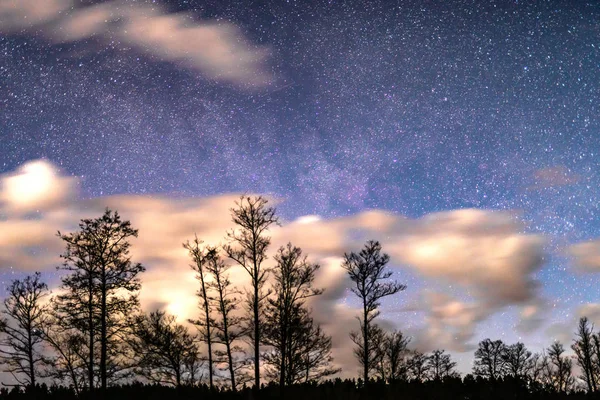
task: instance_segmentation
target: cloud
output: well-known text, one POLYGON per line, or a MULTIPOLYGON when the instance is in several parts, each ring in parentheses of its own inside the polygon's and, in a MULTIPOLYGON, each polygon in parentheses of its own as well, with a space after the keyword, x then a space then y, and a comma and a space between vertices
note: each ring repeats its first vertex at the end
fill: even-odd
POLYGON ((70 177, 60 176, 60 171, 50 163, 44 160, 39 160, 26 163, 23 165, 13 174, 5 176, 0 179, 0 207, 11 213, 24 213, 42 210, 48 210, 61 204, 72 196, 77 179, 70 177))
POLYGON ((478 323, 489 316, 487 310, 474 303, 467 303, 445 294, 426 291, 421 297, 420 301, 412 309, 416 311, 421 311, 425 313, 425 324, 423 328, 413 330, 414 339, 412 345, 419 351, 426 352, 441 348, 453 351, 464 352, 472 350, 474 346, 470 342, 474 335, 478 323))
POLYGON ((528 188, 534 190, 545 189, 566 186, 575 184, 580 181, 581 177, 573 173, 564 166, 560 165, 557 166, 538 169, 534 174, 533 178, 534 184, 528 188))
POLYGON ((567 251, 570 256, 572 256, 575 266, 579 271, 591 273, 600 272, 600 239, 599 239, 589 241, 575 244, 570 246, 567 251))
POLYGON ((545 321, 545 317, 549 311, 548 302, 542 299, 536 299, 522 308, 520 313, 519 320, 515 327, 519 333, 530 333, 540 328, 545 321))
MULTIPOLYGON (((348 216, 330 219, 308 216, 285 222, 271 230, 272 243, 269 264, 277 248, 289 242, 302 248, 311 261, 321 263, 315 286, 326 288, 325 294, 309 300, 315 318, 332 337, 336 360, 352 376, 357 363, 352 354, 349 332, 358 328, 356 301, 347 288, 352 284, 340 266, 344 252, 359 250, 367 239, 379 239, 391 257, 390 267, 396 272, 413 271, 431 283, 452 285, 456 289, 462 288, 464 296, 431 291, 420 294, 410 288, 396 295, 401 304, 411 304, 400 312, 411 312, 423 323, 414 322, 414 344, 422 349, 443 347, 457 351, 469 351, 476 326, 502 308, 511 305, 522 307, 526 319, 530 314, 526 309, 539 298, 535 274, 541 266, 543 240, 541 236, 523 233, 524 229, 512 213, 480 210, 457 210, 431 214, 419 219, 411 219, 382 210, 371 210, 348 216)), ((0 222, 0 264, 28 271, 53 268, 58 265, 62 244, 55 234, 56 230, 68 232, 76 229, 79 219, 99 216, 106 207, 115 209, 139 231, 139 237, 132 241, 132 258, 148 268, 142 276, 141 304, 147 311, 159 306, 177 315, 183 322, 197 314, 197 283, 189 266, 189 257, 181 244, 197 235, 208 244, 224 243, 226 231, 232 227, 230 209, 239 196, 232 194, 202 198, 171 198, 167 196, 124 195, 87 199, 77 198, 77 180, 64 175, 47 161, 34 161, 23 166, 14 173, 1 176, 2 188, 0 211, 6 216, 0 222)), ((248 283, 247 272, 235 267, 230 270, 232 283, 242 286, 248 283)), ((385 321, 382 314, 381 324, 393 325, 392 321, 385 321)))
POLYGON ((389 251, 424 276, 460 284, 491 307, 500 307, 506 305, 524 303, 535 297, 538 284, 534 275, 542 267, 544 238, 540 235, 520 233, 525 229, 512 214, 507 212, 496 212, 474 209, 466 209, 431 214, 419 220, 411 222, 412 227, 388 247, 389 251))
POLYGON ((201 22, 195 20, 191 14, 181 13, 168 13, 157 4, 149 5, 114 0, 78 8, 72 0, 0 0, 0 33, 9 34, 20 33, 24 30, 31 33, 40 32, 54 42, 63 43, 93 38, 106 41, 116 40, 138 50, 200 71, 208 77, 215 80, 245 86, 261 86, 269 83, 272 79, 263 66, 269 52, 264 48, 251 46, 237 27, 229 23, 201 22))

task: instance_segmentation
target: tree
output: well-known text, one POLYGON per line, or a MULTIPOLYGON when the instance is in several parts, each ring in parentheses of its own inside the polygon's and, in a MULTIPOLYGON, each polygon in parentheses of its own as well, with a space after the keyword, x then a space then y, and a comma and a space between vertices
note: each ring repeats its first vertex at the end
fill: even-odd
POLYGON ((302 335, 301 346, 301 350, 296 353, 300 355, 299 362, 295 363, 296 368, 290 369, 292 371, 288 375, 288 384, 299 383, 317 382, 322 379, 338 373, 341 369, 332 367, 333 359, 331 352, 332 344, 331 337, 325 334, 319 325, 314 323, 313 319, 308 317, 305 321, 303 331, 307 333, 302 335))
POLYGON ((427 358, 427 368, 429 375, 432 380, 441 380, 447 377, 457 377, 458 373, 456 372, 455 368, 457 364, 452 360, 450 355, 446 354, 444 350, 434 350, 427 358))
POLYGON ((72 273, 62 278, 62 290, 65 292, 57 297, 58 306, 63 313, 63 317, 70 320, 72 325, 87 336, 88 360, 88 383, 91 390, 95 384, 96 346, 99 345, 100 359, 98 363, 100 376, 100 387, 105 391, 109 377, 116 378, 118 374, 130 366, 122 364, 118 358, 123 355, 122 343, 127 342, 123 336, 127 331, 128 323, 127 318, 135 313, 139 305, 137 293, 141 287, 138 275, 146 269, 140 264, 132 262, 129 254, 131 245, 129 239, 137 237, 138 231, 132 228, 130 221, 122 221, 118 212, 107 209, 101 217, 94 219, 82 219, 79 225, 79 231, 68 234, 57 233, 67 247, 61 257, 63 261, 62 269, 72 273))
POLYGON ((528 375, 529 371, 532 367, 531 362, 532 353, 528 351, 524 344, 520 342, 508 346, 504 346, 504 351, 502 354, 502 360, 505 367, 506 373, 516 378, 524 378, 528 375))
POLYGON ((582 371, 581 378, 586 384, 589 393, 597 391, 598 362, 594 350, 594 342, 593 325, 591 325, 587 317, 582 317, 579 321, 578 329, 576 334, 577 336, 573 343, 572 348, 575 353, 577 362, 582 371))
POLYGON ((475 353, 475 357, 473 371, 474 375, 488 378, 492 380, 498 379, 504 377, 506 365, 503 355, 505 351, 505 344, 500 340, 493 341, 488 338, 478 343, 478 348, 475 353))
POLYGON ((47 310, 44 300, 49 294, 47 285, 41 281, 41 274, 37 272, 21 280, 13 280, 8 288, 0 321, 0 361, 4 368, 4 372, 9 372, 19 384, 31 387, 35 387, 39 373, 39 367, 45 364, 47 360, 43 353, 42 348, 43 337, 42 333, 48 323, 47 310))
POLYGON ((381 253, 381 246, 379 242, 371 240, 367 242, 362 250, 358 253, 345 254, 342 266, 347 272, 355 286, 351 288, 352 292, 359 297, 362 303, 362 318, 359 317, 360 333, 354 332, 351 336, 352 340, 363 350, 355 354, 360 356, 360 362, 363 368, 363 378, 366 384, 369 379, 369 374, 373 367, 372 358, 377 356, 377 348, 371 343, 373 321, 380 313, 378 309, 382 298, 392 295, 404 290, 406 286, 393 281, 386 281, 393 274, 385 269, 390 257, 381 253))
MULTIPOLYGON (((407 346, 410 341, 410 338, 404 336, 402 332, 398 330, 396 330, 384 334, 383 340, 380 341, 380 354, 376 357, 379 361, 379 376, 385 381, 393 381, 405 378, 408 371, 408 366, 405 357, 408 355, 407 346)), ((376 341, 379 341, 379 335, 376 335, 376 341)))
POLYGON ((155 311, 148 315, 144 314, 140 315, 135 318, 133 335, 131 344, 137 357, 136 372, 154 383, 177 386, 181 386, 186 374, 193 378, 197 371, 193 367, 198 359, 198 350, 194 342, 194 338, 190 335, 185 327, 177 323, 175 317, 162 311, 155 311))
POLYGON ((260 389, 260 366, 261 318, 262 306, 269 293, 263 290, 269 272, 261 264, 268 258, 266 253, 271 238, 265 235, 271 225, 278 223, 274 208, 268 206, 268 200, 260 196, 256 197, 242 196, 235 207, 231 209, 232 219, 237 228, 227 233, 229 244, 223 247, 228 257, 244 269, 251 277, 251 291, 248 297, 248 304, 251 314, 250 329, 254 350, 254 364, 255 388, 260 389))
POLYGON ((183 244, 183 247, 188 250, 189 254, 193 261, 191 268, 197 273, 196 278, 200 284, 197 294, 200 300, 201 317, 197 320, 190 320, 190 322, 197 326, 202 340, 207 343, 208 355, 209 387, 214 389, 213 378, 213 352, 212 348, 213 340, 212 326, 214 322, 211 316, 211 300, 208 291, 209 288, 207 282, 208 266, 216 257, 217 248, 211 247, 201 247, 202 242, 196 236, 194 240, 191 244, 189 241, 183 244))
POLYGON ((419 382, 423 382, 429 374, 429 369, 428 356, 418 351, 414 351, 408 359, 407 365, 409 374, 412 379, 419 382))
POLYGON ((215 354, 219 357, 225 358, 227 367, 226 368, 229 373, 232 390, 236 392, 239 380, 236 381, 236 373, 245 366, 244 353, 242 348, 235 343, 246 333, 242 325, 242 318, 233 314, 241 301, 236 295, 240 292, 233 288, 228 276, 227 272, 229 268, 220 257, 216 250, 209 259, 206 267, 207 271, 213 275, 214 279, 208 283, 208 288, 216 293, 216 306, 218 317, 212 321, 215 332, 215 342, 225 346, 225 352, 217 350, 215 354), (242 355, 242 359, 234 355, 242 355))
POLYGON ((299 247, 295 247, 289 242, 286 247, 281 247, 275 257, 276 266, 273 270, 273 297, 268 299, 266 310, 267 316, 263 336, 265 344, 271 346, 275 349, 265 356, 265 360, 277 374, 280 388, 298 381, 304 377, 308 380, 311 368, 314 372, 321 362, 331 358, 327 350, 330 346, 329 340, 314 323, 305 303, 308 298, 322 294, 324 289, 313 288, 313 284, 316 271, 321 267, 317 264, 309 263, 299 247), (322 353, 320 362, 316 363, 316 358, 311 355, 311 350, 318 350, 322 353))
POLYGON ((53 356, 48 361, 49 368, 47 377, 53 378, 56 383, 72 387, 78 396, 84 388, 89 387, 87 380, 88 376, 87 363, 89 358, 87 345, 85 335, 72 326, 69 319, 64 319, 60 312, 56 299, 52 299, 50 304, 49 323, 44 326, 43 336, 46 344, 53 352, 53 356))
POLYGON ((554 389, 559 392, 567 392, 573 386, 574 380, 572 376, 572 360, 568 357, 563 355, 564 351, 565 351, 563 346, 560 342, 556 341, 547 349, 549 362, 547 366, 547 375, 554 389))

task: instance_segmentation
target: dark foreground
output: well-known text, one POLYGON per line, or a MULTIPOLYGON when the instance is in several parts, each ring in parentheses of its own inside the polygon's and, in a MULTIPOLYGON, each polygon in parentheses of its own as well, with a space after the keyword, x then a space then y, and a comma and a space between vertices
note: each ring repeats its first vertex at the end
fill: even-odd
POLYGON ((109 388, 105 394, 99 392, 91 393, 83 393, 78 397, 70 388, 40 386, 34 389, 4 388, 0 390, 0 400, 8 399, 65 400, 75 399, 94 400, 99 399, 122 400, 250 400, 254 399, 319 400, 368 400, 375 399, 432 400, 455 399, 467 400, 550 399, 600 399, 600 393, 586 393, 581 390, 575 390, 568 393, 561 393, 551 388, 545 388, 535 384, 531 385, 521 380, 509 379, 493 381, 485 379, 468 377, 463 379, 457 378, 449 378, 442 381, 412 382, 396 382, 388 384, 373 382, 364 388, 360 381, 338 379, 318 384, 304 384, 287 387, 283 393, 277 385, 263 387, 258 393, 254 393, 249 387, 234 393, 230 391, 210 390, 206 386, 177 388, 155 385, 133 384, 109 388))

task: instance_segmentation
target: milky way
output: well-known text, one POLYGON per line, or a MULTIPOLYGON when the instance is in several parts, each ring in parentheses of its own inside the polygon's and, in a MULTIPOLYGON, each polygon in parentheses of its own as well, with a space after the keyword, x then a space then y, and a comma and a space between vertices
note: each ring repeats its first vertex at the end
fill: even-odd
MULTIPOLYGON (((539 276, 545 298, 558 305, 555 321, 569 319, 576 305, 599 301, 595 280, 571 273, 564 251, 566 245, 600 236, 598 205, 600 134, 598 116, 600 100, 600 6, 597 2, 523 1, 423 1, 305 2, 187 1, 162 3, 168 12, 189 11, 198 20, 235 24, 255 51, 267 50, 262 70, 270 76, 269 83, 249 87, 225 81, 113 38, 92 37, 60 44, 33 28, 0 35, 0 173, 11 171, 30 159, 46 158, 81 179, 83 195, 93 197, 122 193, 202 196, 243 191, 269 194, 285 200, 278 208, 285 219, 314 214, 326 217, 345 216, 368 209, 386 209, 412 218, 439 211, 467 208, 520 211, 529 232, 540 232, 548 237, 548 256, 539 276)), ((413 276, 407 285, 422 286, 413 276)), ((493 323, 504 327, 503 316, 493 323)))

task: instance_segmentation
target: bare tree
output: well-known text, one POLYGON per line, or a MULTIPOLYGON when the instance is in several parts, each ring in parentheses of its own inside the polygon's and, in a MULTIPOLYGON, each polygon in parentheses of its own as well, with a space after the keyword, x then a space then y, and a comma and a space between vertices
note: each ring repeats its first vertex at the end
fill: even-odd
POLYGON ((379 376, 385 381, 392 381, 402 379, 406 377, 408 371, 406 358, 409 354, 407 348, 410 338, 406 337, 399 329, 394 331, 385 333, 381 341, 376 333, 376 341, 380 341, 380 353, 376 358, 378 359, 378 366, 379 376))
MULTIPOLYGON (((309 263, 299 247, 295 247, 289 242, 286 247, 281 247, 275 256, 276 265, 273 271, 273 286, 274 298, 269 298, 266 308, 267 315, 263 337, 264 343, 273 347, 279 365, 274 365, 279 374, 278 380, 281 389, 287 384, 286 373, 290 370, 298 355, 291 352, 297 347, 293 341, 297 339, 302 328, 300 320, 304 318, 309 318, 304 308, 306 299, 322 294, 324 289, 318 289, 313 287, 315 272, 321 267, 317 264, 309 263)), ((274 358, 269 358, 271 365, 274 358)))
POLYGON ((523 343, 519 342, 508 346, 504 346, 504 350, 502 354, 502 358, 505 367, 506 373, 516 378, 526 378, 532 366, 531 360, 532 354, 525 346, 523 343))
POLYGON ((547 366, 547 375, 555 391, 562 392, 566 392, 570 390, 574 383, 574 379, 572 375, 572 360, 567 356, 563 354, 565 350, 563 346, 560 342, 556 341, 547 349, 549 362, 547 366))
POLYGON ((213 247, 202 247, 202 242, 196 236, 194 241, 190 243, 189 241, 183 244, 184 248, 188 250, 189 254, 193 261, 191 267, 196 273, 196 278, 200 285, 197 295, 200 300, 199 306, 201 311, 201 315, 200 319, 188 321, 197 326, 201 339, 207 344, 208 350, 208 358, 209 388, 214 389, 213 379, 214 367, 212 343, 213 345, 213 332, 211 332, 214 322, 211 316, 211 299, 208 292, 209 287, 207 283, 207 279, 209 264, 213 263, 216 256, 217 249, 213 247))
POLYGON ((19 384, 31 387, 35 387, 39 373, 39 367, 45 364, 47 359, 43 354, 41 346, 43 339, 43 332, 48 323, 47 306, 43 303, 49 293, 47 285, 41 281, 41 274, 37 272, 21 280, 13 280, 8 289, 7 296, 4 301, 4 306, 1 312, 2 316, 0 320, 0 362, 2 363, 4 372, 9 372, 19 384))
POLYGON ((87 363, 89 359, 89 351, 86 340, 86 336, 70 324, 71 319, 64 319, 59 310, 59 305, 52 298, 49 309, 49 323, 44 326, 43 335, 45 343, 53 353, 47 362, 48 366, 45 377, 52 378, 55 383, 61 384, 72 387, 77 395, 81 394, 82 390, 90 385, 87 380, 88 376, 87 363))
POLYGON ((154 383, 172 385, 178 387, 185 381, 185 375, 188 374, 188 381, 195 382, 194 375, 198 372, 194 366, 198 363, 198 351, 193 336, 190 335, 185 327, 177 323, 175 317, 162 311, 156 311, 149 314, 136 317, 133 331, 134 335, 131 339, 131 344, 137 357, 137 363, 136 372, 154 383))
POLYGON ((62 288, 64 293, 56 297, 59 308, 65 313, 63 317, 71 320, 71 324, 87 336, 88 358, 88 383, 91 390, 95 385, 96 345, 99 345, 100 357, 98 364, 100 376, 100 387, 105 391, 109 377, 118 379, 118 374, 127 369, 130 365, 121 365, 117 359, 123 355, 122 343, 128 327, 127 318, 135 312, 139 305, 137 293, 141 287, 138 275, 146 269, 140 264, 132 262, 129 254, 131 245, 129 239, 137 237, 138 231, 132 228, 130 221, 122 221, 119 214, 107 209, 101 217, 94 219, 82 219, 79 225, 79 231, 68 234, 57 233, 66 245, 66 250, 61 256, 64 262, 61 268, 72 273, 62 278, 62 288))
POLYGON ((408 359, 407 364, 408 369, 410 378, 417 381, 422 382, 426 380, 429 374, 429 369, 428 356, 418 351, 414 351, 408 359))
POLYGON ((260 389, 260 352, 261 332, 260 323, 263 303, 269 294, 263 290, 269 272, 261 265, 267 257, 266 251, 271 242, 266 233, 272 225, 278 223, 274 208, 268 206, 268 200, 260 196, 256 197, 243 196, 236 203, 236 207, 231 209, 233 223, 238 227, 231 231, 227 235, 230 244, 223 246, 224 250, 229 258, 246 270, 251 279, 251 290, 249 294, 248 303, 251 313, 250 331, 254 349, 254 364, 255 388, 260 389))
POLYGON ((404 290, 406 286, 393 281, 386 281, 393 274, 385 269, 390 257, 381 253, 381 244, 376 241, 368 241, 359 253, 344 254, 342 266, 347 272, 355 286, 351 288, 352 292, 359 297, 362 303, 362 318, 359 318, 360 328, 360 334, 355 332, 351 337, 355 341, 362 340, 362 351, 360 355, 360 362, 363 367, 363 378, 366 384, 369 379, 369 374, 373 366, 372 358, 376 356, 377 349, 371 344, 371 330, 374 320, 380 313, 378 309, 382 298, 392 295, 404 290))
POLYGON ((208 288, 216 293, 215 301, 218 317, 214 319, 212 323, 215 331, 215 342, 225 346, 225 351, 219 350, 215 351, 215 355, 226 360, 226 369, 229 373, 232 390, 235 392, 240 381, 236 379, 236 373, 246 365, 245 354, 242 348, 235 343, 247 333, 242 325, 243 321, 241 317, 234 315, 234 312, 241 302, 237 296, 240 292, 232 286, 227 272, 229 268, 220 257, 216 250, 210 258, 206 266, 208 272, 212 274, 214 279, 208 283, 208 288))
POLYGON ((486 377, 493 380, 501 378, 505 375, 506 365, 503 355, 505 351, 505 344, 500 340, 493 341, 488 338, 478 343, 478 348, 475 353, 475 357, 473 371, 474 375, 486 377))
POLYGON ((294 368, 290 368, 288 375, 288 384, 304 382, 317 382, 332 375, 338 373, 341 369, 332 366, 333 360, 331 353, 332 344, 331 337, 325 334, 319 325, 314 323, 313 318, 306 318, 303 328, 303 334, 300 341, 300 351, 296 352, 299 357, 299 361, 293 364, 294 368))
POLYGON ((433 380, 441 380, 447 377, 457 377, 459 376, 455 369, 456 366, 456 362, 452 361, 451 356, 444 351, 439 349, 432 352, 427 358, 427 367, 429 376, 433 380))
POLYGON ((571 346, 576 356, 576 360, 582 371, 581 378, 586 384, 589 393, 597 391, 598 360, 594 351, 594 341, 593 326, 589 321, 587 317, 582 317, 579 321, 578 329, 576 334, 577 336, 572 346, 571 346))

